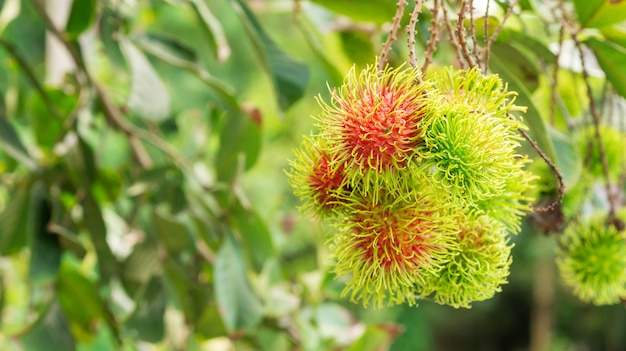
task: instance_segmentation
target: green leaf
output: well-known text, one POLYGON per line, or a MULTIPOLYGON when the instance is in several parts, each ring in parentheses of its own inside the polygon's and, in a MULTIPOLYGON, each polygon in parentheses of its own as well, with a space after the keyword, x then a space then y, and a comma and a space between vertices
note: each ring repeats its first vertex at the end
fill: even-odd
POLYGON ((69 320, 70 327, 77 339, 82 340, 90 340, 96 331, 97 320, 105 320, 106 314, 104 305, 99 295, 96 283, 87 278, 81 273, 80 262, 76 257, 66 252, 63 257, 57 282, 57 296, 61 306, 65 314, 69 320))
MULTIPOLYGON (((530 52, 537 57, 541 58, 545 63, 550 64, 555 63, 556 58, 553 52, 542 42, 531 35, 529 35, 521 31, 513 30, 503 30, 506 34, 510 42, 514 47, 519 46, 525 48, 530 52)), ((537 68, 536 65, 531 65, 537 68)), ((500 36, 497 38, 500 39, 500 36)))
POLYGON ((593 50, 600 66, 605 73, 608 80, 622 97, 626 97, 626 70, 623 68, 626 67, 626 48, 609 41, 600 40, 595 38, 591 38, 584 42, 593 50))
POLYGON ((115 335, 112 333, 111 328, 107 325, 99 325, 96 329, 96 334, 91 340, 83 342, 79 342, 77 346, 77 351, 98 351, 121 350, 119 346, 116 341, 115 335))
POLYGON ((10 156, 32 171, 36 170, 38 167, 36 162, 32 158, 21 142, 18 135, 13 127, 4 117, 0 115, 0 146, 3 152, 10 156))
MULTIPOLYGON (((31 125, 34 132, 37 143, 40 148, 50 151, 59 140, 59 135, 62 130, 64 121, 56 118, 50 112, 46 104, 38 93, 33 93, 28 102, 28 109, 29 107, 31 125)), ((67 117, 71 115, 77 104, 77 96, 68 94, 62 90, 57 88, 45 88, 45 93, 54 103, 56 109, 62 117, 67 117)))
POLYGON ((234 240, 231 234, 226 237, 223 242, 221 247, 216 256, 214 266, 214 286, 216 295, 216 299, 225 325, 230 332, 254 327, 260 320, 262 316, 262 310, 260 302, 258 298, 253 292, 247 278, 247 272, 245 262, 239 246, 234 240))
POLYGON ((354 20, 359 21, 376 22, 374 23, 380 24, 391 21, 396 11, 396 0, 370 0, 366 1, 352 0, 313 0, 313 2, 323 6, 338 14, 347 16, 354 20))
POLYGON ((567 136, 552 128, 549 128, 550 135, 555 147, 557 157, 555 161, 563 177, 563 181, 567 190, 571 189, 579 182, 582 171, 582 161, 577 150, 572 138, 567 136))
POLYGON ((541 150, 552 160, 556 160, 556 154, 554 146, 547 131, 544 120, 539 111, 535 106, 532 100, 529 92, 521 81, 510 68, 508 62, 503 61, 495 54, 490 60, 490 66, 494 71, 498 73, 507 84, 510 91, 516 91, 518 94, 516 98, 516 104, 522 106, 526 106, 527 110, 524 116, 524 121, 530 130, 530 134, 541 150))
POLYGON ((578 17, 578 21, 581 26, 585 28, 594 27, 601 27, 621 22, 626 20, 626 0, 573 0, 578 17))
POLYGON ((188 65, 198 65, 198 58, 196 53, 193 49, 182 42, 175 37, 148 33, 133 37, 133 41, 141 48, 144 49, 149 53, 173 65, 179 66, 188 65))
POLYGON ((30 246, 29 280, 36 282, 48 282, 55 279, 60 265, 61 257, 63 250, 60 244, 57 234, 48 231, 48 224, 52 216, 52 210, 50 201, 48 200, 46 191, 42 184, 35 184, 32 189, 31 194, 28 225, 27 230, 30 246))
POLYGON ((246 247, 252 262, 254 268, 258 273, 262 270, 265 264, 275 253, 271 234, 266 225, 260 217, 254 210, 245 208, 238 200, 236 205, 232 212, 232 220, 235 228, 242 238, 246 247))
POLYGON ((530 93, 538 87, 540 71, 538 67, 525 55, 516 48, 509 44, 499 43, 492 45, 490 58, 496 56, 497 56, 500 62, 506 62, 509 72, 517 77, 521 81, 522 81, 530 93))
POLYGON ((14 19, 18 17, 21 11, 21 4, 20 0, 5 0, 4 4, 0 13, 0 36, 4 30, 14 19))
POLYGON ((259 126, 252 119, 252 118, 243 112, 237 112, 227 116, 227 120, 220 132, 220 142, 216 160, 216 167, 218 180, 227 182, 232 181, 239 171, 247 170, 253 166, 259 155, 261 144, 261 134, 259 126))
POLYGON ((141 292, 136 298, 137 308, 128 320, 123 324, 128 333, 141 340, 149 342, 158 342, 163 339, 165 330, 164 317, 167 300, 166 292, 166 288, 161 278, 154 276, 143 288, 141 292))
POLYGON ((125 288, 130 296, 134 296, 139 290, 149 282, 152 277, 162 275, 162 267, 158 255, 159 253, 156 244, 152 242, 145 242, 135 246, 131 254, 123 262, 121 266, 121 277, 125 288))
POLYGON ((39 317, 37 321, 20 337, 24 350, 49 350, 52 346, 56 350, 75 350, 75 342, 70 330, 67 320, 57 302, 53 301, 43 313, 39 317))
POLYGON ((90 27, 96 18, 97 2, 96 0, 73 0, 72 6, 66 28, 66 32, 70 40, 76 40, 82 33, 90 27))
POLYGON ((181 68, 193 73, 196 77, 216 91, 228 104, 229 107, 238 110, 239 106, 235 94, 235 90, 230 86, 209 73, 199 65, 196 52, 192 48, 173 38, 154 34, 148 35, 141 35, 134 38, 134 40, 143 50, 161 60, 173 66, 181 68))
POLYGON ((269 36, 264 30, 244 0, 231 0, 237 9, 249 37, 259 57, 262 61, 272 80, 278 101, 278 105, 282 110, 286 110, 302 97, 306 88, 309 78, 309 71, 307 66, 295 60, 281 49, 269 36))
POLYGON ((120 47, 131 72, 131 89, 127 103, 129 108, 141 117, 147 120, 158 122, 164 120, 169 116, 170 104, 170 97, 166 87, 152 66, 150 62, 140 50, 131 42, 127 38, 120 40, 120 47))
POLYGON ((16 187, 9 195, 9 200, 0 216, 0 243, 0 255, 7 256, 12 254, 22 249, 26 244, 27 232, 27 228, 29 224, 30 204, 29 187, 16 187))
POLYGON ((152 215, 152 220, 156 233, 160 240, 159 241, 164 244, 168 252, 169 253, 175 255, 187 250, 192 249, 194 244, 189 230, 179 219, 169 214, 162 208, 156 208, 152 215))
POLYGON ((205 0, 190 0, 192 6, 198 17, 204 26, 209 37, 209 44, 216 56, 217 62, 223 62, 230 56, 231 50, 227 40, 227 38, 219 21, 211 12, 206 4, 205 0))
POLYGON ((97 255, 98 261, 98 267, 102 282, 108 282, 114 275, 117 269, 117 262, 110 249, 106 240, 107 230, 102 215, 99 204, 95 200, 91 191, 86 191, 81 203, 83 208, 83 219, 85 227, 89 234, 97 255))
POLYGON ((601 28, 601 32, 605 38, 622 47, 626 49, 626 29, 618 26, 609 26, 601 28))

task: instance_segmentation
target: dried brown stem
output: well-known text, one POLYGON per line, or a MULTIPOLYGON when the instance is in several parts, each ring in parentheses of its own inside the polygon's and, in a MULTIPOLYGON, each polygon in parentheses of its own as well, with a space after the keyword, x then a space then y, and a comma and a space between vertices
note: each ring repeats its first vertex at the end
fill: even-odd
POLYGON ((507 19, 509 18, 513 11, 513 8, 518 4, 520 0, 513 0, 510 5, 502 20, 496 28, 490 37, 483 50, 483 59, 485 63, 485 67, 488 67, 489 53, 490 47, 497 38, 503 27, 507 19))
POLYGON ((427 49, 425 53, 425 60, 421 68, 421 72, 425 73, 428 67, 432 61, 433 57, 439 37, 439 27, 440 21, 438 20, 439 12, 439 2, 435 0, 433 7, 431 11, 433 16, 430 28, 429 29, 430 37, 427 43, 427 49))
POLYGON ((541 213, 548 212, 554 210, 556 206, 560 204, 566 191, 562 175, 556 166, 545 153, 541 150, 537 144, 530 136, 526 131, 520 128, 518 130, 521 135, 529 142, 531 146, 546 163, 549 167, 557 179, 557 183, 558 198, 554 201, 546 206, 540 207, 535 207, 533 211, 541 213))
POLYGON ((406 28, 406 31, 408 35, 408 39, 407 39, 409 51, 409 62, 412 67, 417 68, 417 61, 416 57, 415 48, 416 40, 415 42, 416 31, 416 27, 423 3, 423 0, 417 0, 414 8, 410 16, 410 21, 406 28))
POLYGON ((580 30, 574 28, 571 24, 563 7, 563 3, 559 1, 559 6, 561 14, 560 19, 561 24, 569 33, 578 51, 584 83, 589 101, 589 108, 594 127, 594 137, 597 145, 605 181, 605 190, 607 194, 607 198, 609 205, 609 222, 613 224, 617 227, 617 223, 621 223, 616 214, 616 201, 614 192, 611 186, 611 179, 610 179, 608 162, 600 130, 601 117, 593 95, 593 91, 589 81, 590 79, 587 67, 586 66, 583 48, 578 36, 580 30))
POLYGON ((483 71, 486 72, 488 68, 488 62, 486 59, 489 55, 489 48, 488 44, 489 40, 489 25, 488 27, 489 21, 489 12, 490 0, 487 0, 486 7, 484 25, 484 32, 483 36, 484 38, 483 51, 481 55, 481 60, 483 64, 483 71))
MULTIPOLYGON (((480 60, 480 58, 478 50, 478 42, 476 34, 476 30, 475 25, 473 0, 469 0, 469 4, 470 24, 470 34, 472 41, 472 48, 473 56, 478 60, 480 60)), ((478 62, 479 68, 480 66, 480 62, 478 62)))
POLYGON ((470 67, 475 67, 476 63, 473 58, 472 55, 467 46, 466 35, 465 26, 464 28, 465 13, 467 9, 467 0, 461 0, 461 8, 458 14, 456 34, 458 38, 458 41, 461 47, 463 55, 469 66, 470 67))
POLYGON ((397 9, 393 19, 392 24, 387 39, 384 44, 380 55, 378 61, 378 68, 379 72, 382 72, 388 60, 388 54, 391 48, 392 43, 397 39, 397 32, 400 26, 400 22, 404 14, 404 10, 408 3, 406 0, 399 0, 397 3, 397 9))
POLYGON ((458 42, 457 35, 455 35, 455 31, 452 26, 449 20, 448 14, 445 2, 445 0, 441 0, 441 5, 443 16, 444 23, 446 24, 446 28, 448 32, 450 40, 455 50, 460 64, 462 68, 466 68, 466 67, 462 58, 463 56, 462 48, 458 42))

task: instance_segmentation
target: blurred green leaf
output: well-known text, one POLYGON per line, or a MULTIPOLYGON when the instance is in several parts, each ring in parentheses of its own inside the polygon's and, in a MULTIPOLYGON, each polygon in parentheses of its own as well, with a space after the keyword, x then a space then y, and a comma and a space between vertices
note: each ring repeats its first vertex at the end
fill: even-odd
POLYGON ((131 89, 127 103, 129 108, 141 117, 151 121, 159 122, 164 120, 169 117, 170 109, 170 97, 166 87, 160 78, 150 62, 140 50, 128 39, 122 39, 120 42, 120 47, 130 69, 131 75, 131 89))
POLYGON ((275 253, 272 237, 265 223, 255 211, 251 209, 245 209, 240 200, 236 205, 232 212, 232 218, 234 226, 241 236, 249 253, 254 268, 258 273, 263 269, 264 265, 275 253))
POLYGON ((106 226, 102 216, 99 203, 94 198, 91 191, 86 191, 81 203, 83 210, 83 220, 92 242, 95 249, 98 260, 98 269, 100 273, 100 278, 102 282, 109 282, 117 270, 117 262, 110 249, 106 240, 106 226))
POLYGON ((66 32, 70 40, 76 40, 81 34, 91 26, 96 16, 97 4, 97 0, 73 0, 72 6, 66 28, 66 32))
POLYGON ((214 287, 216 294, 216 299, 225 325, 229 331, 251 328, 259 322, 262 316, 262 308, 259 300, 252 290, 247 278, 247 272, 244 258, 241 252, 241 248, 234 240, 232 234, 226 236, 219 251, 216 256, 214 264, 214 287))
POLYGON ((184 251, 192 249, 194 244, 188 228, 178 219, 170 214, 166 213, 165 209, 161 208, 156 208, 151 216, 156 233, 160 240, 160 242, 164 244, 168 252, 173 255, 177 255, 184 251))
POLYGON ((279 106, 282 110, 286 110, 302 97, 308 83, 309 77, 309 71, 307 66, 295 60, 281 49, 269 36, 262 27, 244 0, 231 0, 239 10, 238 12, 248 35, 257 53, 259 59, 264 62, 265 67, 272 79, 277 97, 279 106))
POLYGON ((192 73, 199 79, 217 92, 228 104, 228 106, 234 109, 239 109, 239 105, 236 98, 234 89, 223 81, 219 80, 201 67, 197 59, 197 54, 193 49, 176 39, 162 35, 150 34, 136 36, 134 39, 142 49, 169 64, 186 70, 192 73))
POLYGON ((11 255, 21 249, 26 245, 27 234, 27 228, 30 224, 30 200, 29 187, 19 187, 10 192, 9 201, 0 215, 0 242, 0 255, 5 256, 11 255))
POLYGON ((344 351, 375 351, 388 349, 395 337, 391 332, 382 326, 374 325, 368 325, 359 339, 347 348, 344 351))
POLYGON ((121 265, 121 278, 124 285, 130 296, 135 296, 141 288, 147 284, 153 276, 158 276, 162 275, 162 269, 158 254, 158 249, 154 243, 149 242, 145 242, 135 246, 129 256, 125 259, 121 265))
POLYGON ((349 59, 360 67, 364 67, 371 63, 373 57, 376 57, 376 53, 370 35, 361 32, 351 31, 341 31, 339 34, 344 52, 349 59))
MULTIPOLYGON (((607 80, 611 83, 619 95, 626 98, 626 70, 623 68, 626 67, 626 48, 609 41, 601 40, 594 38, 589 38, 585 43, 593 50, 600 66, 602 68, 606 75, 607 80)), ((626 7, 624 11, 626 12, 626 7)))
POLYGON ((600 29, 604 37, 610 41, 626 49, 626 28, 618 26, 608 26, 600 29))
MULTIPOLYGON (((49 108, 43 100, 41 94, 33 93, 29 100, 28 105, 30 112, 30 119, 37 143, 39 147, 49 152, 59 140, 59 134, 62 129, 63 120, 60 120, 50 113, 49 108)), ((44 88, 46 95, 55 103, 55 107, 61 116, 68 118, 75 108, 77 104, 77 95, 66 94, 63 90, 56 88, 44 88)))
MULTIPOLYGON (((542 42, 531 35, 529 35, 521 31, 504 29, 503 32, 505 32, 508 37, 508 42, 514 46, 520 46, 527 49, 530 52, 537 57, 542 59, 546 64, 550 64, 555 63, 556 59, 554 54, 549 47, 542 42)), ((527 55, 523 55, 530 60, 527 55)), ((536 68, 536 65, 530 65, 536 68)), ((537 74, 541 73, 538 70, 537 74)), ((500 39, 501 35, 497 38, 500 39)))
POLYGON ((573 142, 572 138, 552 128, 549 128, 550 135, 555 147, 557 157, 555 161, 563 177, 563 181, 566 188, 570 189, 576 185, 579 182, 582 171, 582 161, 573 142))
POLYGON ((48 232, 48 225, 52 216, 52 210, 50 202, 47 198, 46 190, 42 184, 35 184, 31 191, 29 214, 27 229, 30 247, 29 279, 34 282, 50 282, 56 278, 60 264, 63 251, 56 233, 48 232))
POLYGON ((621 22, 626 20, 626 1, 622 0, 573 0, 578 17, 578 23, 583 27, 601 27, 621 22))
POLYGON ((60 307, 57 301, 53 301, 32 326, 20 337, 24 350, 50 350, 52 346, 56 350, 64 350, 71 351, 75 349, 75 342, 70 330, 67 320, 60 307))
POLYGON ((507 84, 510 91, 516 91, 518 94, 515 101, 517 105, 528 107, 524 117, 524 121, 530 130, 530 134, 541 150, 552 160, 556 160, 556 155, 554 146, 547 131, 544 120, 539 111, 535 106, 527 89, 515 72, 511 70, 508 62, 502 60, 495 54, 490 60, 490 66, 494 71, 498 73, 507 84))
POLYGON ((96 331, 97 320, 106 321, 106 314, 104 305, 99 295, 96 283, 87 278, 81 273, 80 262, 76 257, 71 254, 67 253, 63 255, 57 283, 57 297, 63 310, 69 321, 70 328, 78 340, 86 341, 91 339, 96 331))
POLYGON ((216 160, 217 180, 229 182, 233 180, 239 170, 243 171, 252 167, 256 161, 259 155, 261 146, 261 135, 259 126, 253 121, 251 117, 243 112, 239 112, 227 115, 227 120, 220 132, 220 142, 216 160))
POLYGON ((156 34, 146 33, 146 34, 133 37, 133 41, 137 43, 137 45, 151 54, 167 62, 177 66, 190 65, 196 65, 198 62, 198 58, 196 52, 190 47, 183 43, 175 37, 156 34))
POLYGON ((77 346, 77 351, 101 351, 120 350, 119 346, 115 340, 115 337, 111 331, 111 328, 105 324, 101 324, 96 327, 96 334, 92 339, 88 341, 80 342, 77 346))
POLYGON ((5 29, 14 19, 18 17, 21 11, 21 5, 20 0, 5 0, 2 9, 0 13, 0 37, 5 29))
POLYGON ((167 290, 161 278, 154 276, 143 288, 141 292, 136 298, 137 309, 134 312, 124 324, 125 328, 129 334, 141 340, 149 342, 158 342, 162 340, 164 336, 165 327, 164 322, 164 316, 167 300, 166 294, 167 290))
POLYGON ((230 56, 231 50, 221 24, 217 18, 212 13, 206 4, 205 0, 190 0, 191 3, 198 17, 204 26, 209 37, 209 44, 216 56, 217 62, 223 62, 230 56))
POLYGON ((2 151, 13 158, 32 171, 38 168, 37 163, 32 158, 20 140, 18 135, 12 125, 8 122, 4 116, 0 115, 0 146, 2 147, 2 151))
POLYGON ((503 43, 497 43, 491 46, 491 58, 497 57, 499 62, 507 62, 507 67, 509 72, 517 77, 525 85, 526 89, 530 92, 534 91, 538 86, 539 82, 539 76, 540 72, 538 67, 529 60, 529 58, 512 45, 503 43))
POLYGON ((313 2, 323 6, 338 14, 347 16, 356 21, 364 21, 373 22, 380 24, 391 21, 396 11, 396 0, 370 0, 366 1, 344 0, 313 0, 313 2))

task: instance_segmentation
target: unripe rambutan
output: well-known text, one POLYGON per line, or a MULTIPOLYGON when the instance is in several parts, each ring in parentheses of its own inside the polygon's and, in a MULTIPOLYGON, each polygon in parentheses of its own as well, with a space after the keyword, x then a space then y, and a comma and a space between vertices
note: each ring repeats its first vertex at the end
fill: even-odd
POLYGON ((506 284, 510 265, 512 260, 510 254, 512 246, 508 244, 507 234, 506 230, 501 224, 486 216, 475 217, 471 216, 460 216, 459 253, 451 259, 437 275, 431 275, 423 286, 422 291, 424 295, 433 294, 434 301, 440 304, 446 304, 454 307, 470 308, 472 302, 485 300, 491 298, 497 292, 501 291, 501 285, 506 284))
POLYGON ((506 91, 500 79, 496 76, 483 77, 477 69, 462 71, 445 70, 440 74, 431 77, 435 88, 431 95, 437 106, 435 115, 429 122, 423 137, 425 141, 419 145, 418 150, 426 170, 432 173, 434 179, 456 198, 471 205, 504 193, 510 180, 517 177, 520 170, 516 148, 520 147, 518 129, 524 127, 521 122, 508 115, 509 111, 519 108, 512 104, 512 93, 506 91))
POLYGON ((350 293, 352 301, 362 300, 364 306, 371 302, 377 308, 386 304, 391 305, 406 302, 413 305, 417 298, 417 284, 421 284, 425 276, 435 274, 456 252, 456 237, 458 230, 450 204, 425 188, 400 198, 382 198, 378 204, 363 203, 350 214, 340 219, 335 225, 340 231, 331 238, 331 246, 337 260, 335 270, 338 276, 350 276, 344 294, 350 293))
POLYGON ((421 74, 418 69, 401 67, 396 69, 385 68, 382 72, 377 71, 376 65, 371 65, 357 75, 354 67, 348 74, 342 86, 331 91, 331 100, 330 105, 318 99, 323 111, 318 118, 321 137, 327 140, 333 154, 337 155, 332 167, 344 167, 348 184, 355 188, 357 183, 362 183, 363 191, 377 193, 380 188, 397 187, 397 177, 392 176, 406 169, 415 152, 423 133, 422 122, 429 114, 429 107, 425 94, 427 83, 418 83, 421 74))
POLYGON ((574 223, 569 226, 560 238, 560 247, 557 251, 557 264, 562 279, 566 285, 573 289, 573 293, 581 300, 585 302, 590 302, 595 305, 605 305, 619 303, 621 299, 626 299, 626 231, 619 232, 614 226, 605 224, 605 217, 600 216, 583 221, 574 223))

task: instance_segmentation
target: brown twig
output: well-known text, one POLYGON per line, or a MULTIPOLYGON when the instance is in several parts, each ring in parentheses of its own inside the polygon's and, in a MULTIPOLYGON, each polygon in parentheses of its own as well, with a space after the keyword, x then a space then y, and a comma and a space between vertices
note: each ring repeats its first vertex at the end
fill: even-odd
POLYGON ((549 167, 557 179, 557 183, 558 198, 554 201, 546 206, 540 207, 535 207, 534 211, 542 213, 552 211, 557 205, 561 203, 565 193, 565 187, 562 175, 556 166, 545 153, 541 150, 537 144, 530 136, 526 131, 520 128, 518 130, 521 135, 529 142, 531 146, 546 163, 549 167))
POLYGON ((480 68, 480 58, 478 50, 478 42, 477 38, 475 25, 473 0, 469 0, 470 25, 470 34, 472 41, 472 51, 473 55, 479 62, 477 63, 480 68))
POLYGON ((446 28, 448 32, 450 40, 456 52, 457 57, 462 68, 466 68, 466 67, 462 58, 463 56, 462 49, 457 39, 457 35, 455 35, 455 31, 452 26, 449 20, 448 13, 446 7, 445 0, 441 0, 441 5, 443 16, 444 23, 446 24, 446 28))
POLYGON ((430 37, 427 43, 427 49, 425 53, 425 60, 421 68, 421 72, 425 73, 433 58, 437 43, 439 39, 439 26, 440 22, 438 18, 439 14, 439 2, 435 0, 431 11, 433 16, 432 18, 431 25, 429 29, 430 37))
POLYGON ((487 73, 488 66, 488 62, 486 59, 489 55, 489 49, 488 45, 489 41, 489 12, 490 0, 487 0, 485 13, 484 28, 483 41, 484 39, 484 46, 483 51, 481 56, 481 60, 483 64, 483 71, 487 73))
POLYGON ((490 48, 493 43, 497 38, 503 27, 507 19, 509 18, 513 11, 513 8, 518 4, 520 0, 513 0, 510 5, 502 20, 496 28, 490 37, 488 41, 483 49, 482 57, 485 62, 485 67, 489 66, 488 65, 489 57, 489 52, 490 48))
POLYGON ((46 28, 59 40, 69 53, 78 69, 77 76, 80 83, 91 83, 98 99, 102 103, 104 115, 111 126, 124 133, 129 139, 130 144, 136 159, 142 168, 150 168, 152 165, 152 161, 147 151, 142 143, 137 138, 122 116, 122 112, 112 103, 101 87, 92 79, 86 66, 80 54, 75 47, 71 45, 64 35, 56 26, 49 16, 40 0, 31 0, 39 15, 43 19, 46 24, 46 28))
POLYGON ((559 7, 561 14, 559 18, 562 25, 569 33, 578 51, 583 79, 589 101, 589 109, 592 119, 594 127, 594 137, 597 145, 605 181, 605 190, 607 194, 607 198, 609 205, 609 222, 617 227, 621 222, 616 215, 616 202, 613 189, 611 187, 611 182, 608 163, 605 150, 600 131, 600 126, 601 118, 595 101, 593 95, 593 91, 589 81, 590 77, 586 66, 583 47, 578 37, 580 30, 575 29, 572 25, 563 7, 563 2, 559 2, 559 7))
POLYGON ((380 55, 378 61, 378 68, 379 72, 382 72, 388 60, 388 54, 391 48, 392 43, 397 39, 397 32, 400 26, 400 22, 404 14, 404 10, 408 3, 406 0, 399 0, 397 3, 397 9, 393 19, 391 28, 390 28, 388 36, 384 44, 380 55))
POLYGON ((463 55, 467 62, 470 67, 475 67, 476 63, 473 58, 472 55, 467 46, 466 36, 466 32, 464 24, 466 8, 467 8, 467 0, 461 0, 461 7, 458 14, 456 34, 458 38, 458 41, 461 47, 463 55))
POLYGON ((417 0, 414 7, 413 11, 411 12, 409 24, 407 25, 406 30, 408 37, 407 41, 409 50, 409 62, 412 67, 417 68, 417 62, 415 50, 416 40, 415 42, 416 31, 416 27, 423 3, 423 0, 417 0))

